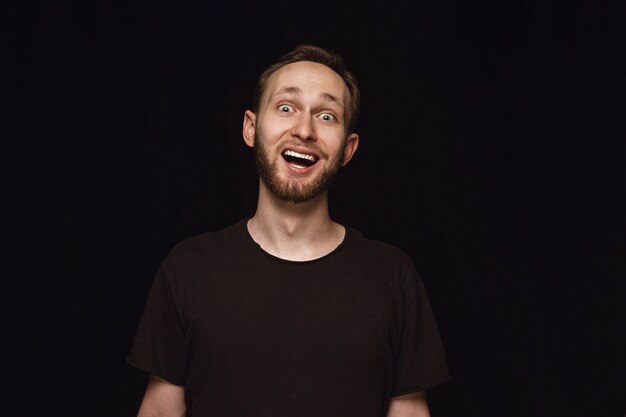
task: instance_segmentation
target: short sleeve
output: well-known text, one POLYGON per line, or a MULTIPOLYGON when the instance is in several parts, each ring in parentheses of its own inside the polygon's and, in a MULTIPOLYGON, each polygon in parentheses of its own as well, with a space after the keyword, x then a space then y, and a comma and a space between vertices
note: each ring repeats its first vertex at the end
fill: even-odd
POLYGON ((422 281, 410 261, 402 273, 401 289, 402 293, 402 305, 398 353, 395 362, 395 370, 393 396, 419 391, 449 380, 450 377, 444 350, 435 319, 422 281))
POLYGON ((185 351, 185 332, 180 320, 170 283, 162 265, 157 273, 151 288, 127 362, 134 366, 164 379, 176 385, 185 385, 186 364, 185 351))

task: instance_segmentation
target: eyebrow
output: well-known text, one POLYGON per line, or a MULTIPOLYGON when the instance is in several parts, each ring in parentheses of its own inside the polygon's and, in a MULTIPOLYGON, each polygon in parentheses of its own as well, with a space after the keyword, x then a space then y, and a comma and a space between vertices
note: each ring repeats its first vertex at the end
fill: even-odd
MULTIPOLYGON (((291 87, 286 87, 281 89, 274 94, 274 97, 281 94, 285 94, 302 95, 302 90, 298 87, 293 86, 291 87)), ((331 94, 322 92, 320 95, 321 98, 328 102, 333 102, 343 107, 343 102, 331 94)))
POLYGON ((334 102, 343 107, 343 104, 339 99, 332 95, 328 93, 321 93, 320 96, 327 101, 332 102, 334 102))
POLYGON ((295 95, 299 95, 303 92, 302 91, 299 87, 286 87, 281 89, 274 94, 274 97, 278 95, 286 93, 295 95))

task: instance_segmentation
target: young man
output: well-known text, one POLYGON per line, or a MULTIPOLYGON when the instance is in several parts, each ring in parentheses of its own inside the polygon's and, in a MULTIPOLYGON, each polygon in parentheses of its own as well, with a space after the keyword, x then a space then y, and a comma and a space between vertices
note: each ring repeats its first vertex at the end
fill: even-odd
POLYGON ((424 389, 448 379, 448 370, 439 335, 424 289, 409 259, 400 250, 382 243, 365 239, 359 232, 332 221, 328 211, 328 187, 340 166, 346 166, 358 148, 359 136, 353 132, 359 106, 359 94, 355 79, 344 67, 340 57, 319 47, 298 46, 267 69, 258 81, 253 110, 244 112, 243 140, 253 148, 260 178, 258 204, 255 215, 223 230, 194 237, 179 244, 162 263, 154 283, 128 361, 152 374, 138 416, 275 417, 408 417, 429 416, 424 389))

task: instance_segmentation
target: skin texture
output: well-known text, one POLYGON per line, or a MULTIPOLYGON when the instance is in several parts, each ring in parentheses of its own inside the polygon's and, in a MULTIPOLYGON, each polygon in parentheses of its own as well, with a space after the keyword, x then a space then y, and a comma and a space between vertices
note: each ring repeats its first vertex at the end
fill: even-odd
POLYGON ((153 375, 151 376, 138 413, 138 417, 184 417, 186 408, 184 400, 184 387, 175 385, 153 375))
POLYGON ((391 400, 389 409, 386 417, 430 417, 425 391, 421 391, 412 393, 391 398, 391 400))
POLYGON ((244 123, 244 138, 247 144, 256 150, 257 165, 261 164, 264 168, 260 176, 264 186, 268 187, 270 192, 282 200, 299 203, 313 199, 326 190, 329 184, 323 179, 334 176, 340 165, 346 165, 356 150, 358 139, 357 134, 345 135, 344 111, 348 94, 342 79, 330 69, 320 64, 309 62, 299 62, 285 66, 269 78, 266 92, 262 97, 259 115, 247 111, 244 123), (315 154, 319 159, 312 173, 302 170, 295 169, 284 170, 285 162, 280 154, 285 148, 315 154))
MULTIPOLYGON (((334 250, 342 241, 345 235, 345 228, 330 219, 328 208, 327 178, 332 178, 339 167, 347 165, 358 148, 359 136, 355 133, 347 133, 345 111, 349 98, 347 87, 339 75, 324 65, 304 61, 289 64, 275 72, 269 79, 257 115, 249 110, 244 113, 243 136, 246 144, 255 149, 257 164, 261 163, 257 211, 248 223, 248 230, 255 241, 266 251, 279 258, 296 261, 304 261, 319 258, 334 250), (309 168, 288 162, 280 154, 287 149, 316 155, 317 162, 309 168)), ((184 388, 153 376, 150 380, 138 417, 179 417, 185 414, 184 388)), ((425 393, 423 391, 392 398, 387 417, 429 417, 425 393)))
POLYGON ((346 134, 345 108, 349 97, 346 85, 338 74, 322 64, 304 61, 287 65, 274 73, 268 80, 267 87, 262 97, 258 114, 248 111, 244 114, 243 137, 249 147, 262 147, 266 164, 271 167, 271 176, 277 184, 269 187, 265 178, 260 178, 257 211, 248 224, 249 233, 265 251, 283 259, 301 261, 318 258, 333 250, 342 242, 345 232, 344 227, 331 220, 328 211, 328 190, 322 187, 310 193, 324 175, 349 162, 357 149, 359 138, 356 133, 346 134), (317 161, 312 167, 305 169, 299 168, 285 161, 281 154, 286 148, 317 156, 317 161), (276 186, 293 194, 309 193, 308 198, 301 202, 292 201, 273 191, 276 186))

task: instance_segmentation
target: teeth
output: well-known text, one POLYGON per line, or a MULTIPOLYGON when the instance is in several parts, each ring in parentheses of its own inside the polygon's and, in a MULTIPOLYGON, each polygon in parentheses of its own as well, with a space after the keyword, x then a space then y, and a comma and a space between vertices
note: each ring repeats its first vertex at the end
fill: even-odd
POLYGON ((288 150, 283 153, 286 155, 303 159, 306 159, 311 161, 314 162, 316 161, 316 157, 312 155, 303 154, 292 150, 288 150))

